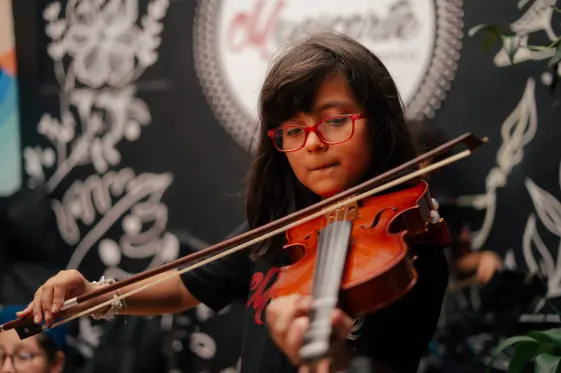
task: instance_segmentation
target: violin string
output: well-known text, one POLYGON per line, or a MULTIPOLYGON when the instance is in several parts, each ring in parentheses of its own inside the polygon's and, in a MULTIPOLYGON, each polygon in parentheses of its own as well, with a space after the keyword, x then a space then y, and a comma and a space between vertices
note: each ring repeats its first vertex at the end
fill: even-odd
MULTIPOLYGON (((85 310, 54 323, 48 329, 53 328, 64 324, 80 317, 86 316, 113 303, 115 301, 124 299, 174 277, 190 271, 208 263, 242 250, 243 249, 281 233, 289 229, 350 204, 393 187, 439 168, 467 157, 473 152, 469 148, 454 155, 419 169, 409 174, 404 175, 378 187, 374 188, 343 201, 337 203, 317 212, 258 237, 224 251, 171 274, 115 297, 91 308, 85 310)), ((74 308, 76 305, 76 298, 72 298, 64 303, 75 303, 74 308)))
POLYGON ((316 252, 317 252, 316 259, 314 266, 314 272, 312 286, 312 296, 315 300, 319 295, 315 285, 317 284, 321 284, 322 275, 321 268, 318 264, 322 262, 321 258, 324 253, 323 247, 325 246, 325 242, 329 239, 330 226, 328 223, 325 228, 318 233, 318 242, 316 252))

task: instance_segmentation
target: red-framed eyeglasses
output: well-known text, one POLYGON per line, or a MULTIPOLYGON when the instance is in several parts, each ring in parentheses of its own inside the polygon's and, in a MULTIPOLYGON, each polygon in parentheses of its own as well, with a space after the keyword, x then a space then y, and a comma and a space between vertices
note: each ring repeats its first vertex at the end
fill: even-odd
POLYGON ((276 149, 282 152, 291 152, 299 150, 304 147, 309 134, 313 132, 326 144, 333 145, 343 143, 347 141, 353 136, 356 120, 365 118, 367 114, 353 114, 339 115, 328 118, 312 126, 283 125, 268 131, 268 135, 271 139, 276 149))

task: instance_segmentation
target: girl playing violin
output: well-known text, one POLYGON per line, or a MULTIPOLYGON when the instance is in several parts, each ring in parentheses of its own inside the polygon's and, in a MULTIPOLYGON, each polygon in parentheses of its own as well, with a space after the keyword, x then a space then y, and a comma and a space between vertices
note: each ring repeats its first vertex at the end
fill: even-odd
MULTIPOLYGON (((416 157, 415 147, 407 128, 401 101, 394 81, 381 61, 360 43, 339 34, 321 32, 291 47, 274 62, 263 85, 260 96, 260 132, 258 150, 251 168, 247 196, 247 228, 253 229, 317 202, 416 157)), ((307 315, 311 302, 307 297, 293 295, 271 300, 268 290, 277 277, 279 267, 288 264, 283 247, 285 236, 278 235, 253 248, 251 252, 239 251, 131 296, 125 302, 117 301, 93 316, 97 318, 109 318, 118 313, 128 315, 152 315, 181 312, 202 303, 217 311, 238 299, 243 299, 247 306, 241 368, 243 372, 294 372, 300 364, 298 352, 308 321, 307 315)), ((436 327, 448 278, 448 267, 441 248, 422 247, 414 264, 418 272, 418 282, 407 295, 383 310, 354 321, 338 309, 333 313, 332 371, 345 370, 353 356, 366 356, 390 372, 414 373, 436 327)), ((108 280, 90 283, 77 270, 61 271, 37 290, 34 300, 18 317, 33 317, 36 323, 51 323, 65 300, 104 285, 108 280)), ((77 306, 85 309, 113 297, 108 294, 77 306)), ((123 293, 143 285, 144 281, 123 288, 123 293)))

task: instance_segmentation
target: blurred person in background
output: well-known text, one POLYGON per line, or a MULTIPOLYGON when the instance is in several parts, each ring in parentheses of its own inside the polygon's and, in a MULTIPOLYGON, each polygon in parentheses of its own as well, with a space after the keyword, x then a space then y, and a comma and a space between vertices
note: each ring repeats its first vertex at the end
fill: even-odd
POLYGON ((39 286, 55 272, 65 268, 74 248, 64 241, 57 227, 57 219, 51 204, 51 196, 43 186, 32 187, 25 186, 9 196, 0 197, 0 304, 20 304, 28 302, 39 286))
MULTIPOLYGON (((64 326, 62 326, 23 340, 21 340, 14 329, 0 334, 0 373, 62 373, 65 362, 65 355, 63 351, 65 346, 67 330, 64 326)), ((11 305, 0 309, 0 324, 13 320, 16 316, 16 312, 21 311, 26 306, 11 305)))
MULTIPOLYGON (((492 350, 499 342, 501 336, 510 335, 521 327, 519 319, 522 314, 529 311, 538 299, 543 299, 547 291, 546 283, 537 276, 531 276, 525 271, 514 271, 503 266, 503 262, 497 253, 489 249, 473 250, 469 225, 474 223, 480 217, 472 215, 474 209, 461 207, 457 202, 457 197, 462 193, 457 184, 463 182, 466 171, 461 164, 434 171, 428 176, 432 196, 439 203, 439 214, 445 218, 452 237, 452 243, 446 252, 450 270, 449 284, 444 301, 437 330, 421 363, 417 373, 451 373, 483 371, 488 368, 487 362, 492 350)), ((414 120, 409 120, 408 124, 417 144, 419 153, 426 153, 450 141, 445 130, 432 123, 414 120)), ((425 162, 424 167, 451 156, 452 152, 445 152, 425 162)), ((501 370, 491 368, 489 372, 497 372, 501 370)))

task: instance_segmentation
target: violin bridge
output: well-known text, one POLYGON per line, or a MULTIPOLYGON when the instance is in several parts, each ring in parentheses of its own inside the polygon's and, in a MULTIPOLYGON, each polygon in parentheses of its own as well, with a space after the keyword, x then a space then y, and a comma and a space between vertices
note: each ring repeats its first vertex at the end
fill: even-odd
POLYGON ((358 218, 358 213, 359 209, 358 206, 358 202, 355 201, 344 206, 339 208, 327 216, 327 224, 333 223, 337 221, 354 220, 358 218))

